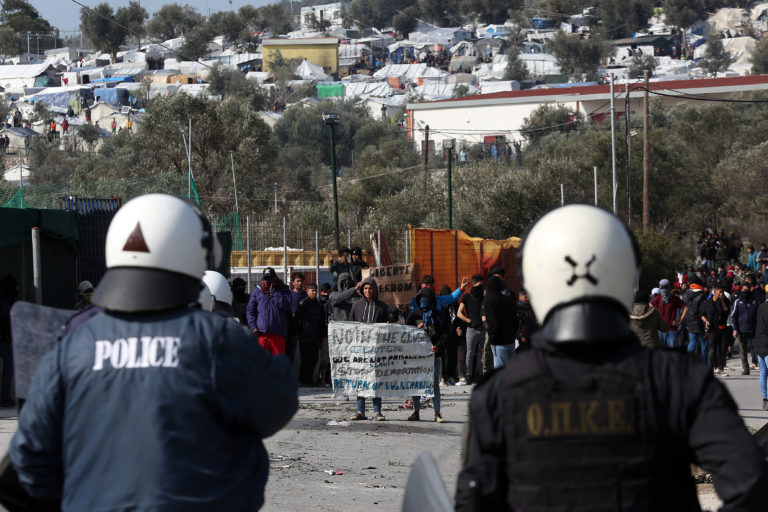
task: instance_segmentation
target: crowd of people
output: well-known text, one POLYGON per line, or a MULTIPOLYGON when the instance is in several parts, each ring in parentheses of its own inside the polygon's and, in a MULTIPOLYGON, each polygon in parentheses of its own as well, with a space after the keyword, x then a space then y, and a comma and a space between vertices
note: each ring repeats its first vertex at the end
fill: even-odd
POLYGON ((762 243, 758 252, 754 246, 748 246, 746 263, 740 262, 741 244, 735 235, 728 237, 722 232, 715 234, 704 232, 699 240, 699 256, 696 267, 689 265, 675 272, 671 279, 663 278, 651 292, 637 292, 629 324, 644 346, 651 348, 663 347, 682 350, 699 355, 716 376, 727 377, 727 363, 730 358, 740 357, 741 375, 750 375, 751 371, 759 370, 763 410, 768 410, 768 305, 765 300, 768 289, 768 245, 762 243))
MULTIPOLYGON (((233 280, 233 308, 238 318, 258 336, 259 343, 272 354, 284 354, 296 365, 301 386, 331 386, 328 340, 328 323, 335 321, 348 321, 365 323, 393 323, 416 326, 424 329, 435 347, 435 395, 433 401, 437 421, 441 421, 439 391, 440 385, 469 385, 494 369, 502 367, 515 350, 525 350, 538 325, 525 293, 519 295, 508 288, 504 281, 504 268, 492 268, 487 280, 480 273, 464 280, 455 290, 444 284, 438 294, 433 276, 425 275, 421 278, 416 295, 409 304, 384 304, 378 297, 379 287, 373 277, 364 278, 363 271, 369 265, 362 259, 362 249, 342 247, 330 267, 334 283, 307 283, 303 273, 293 273, 288 284, 284 284, 272 267, 266 269, 259 284, 249 296, 245 289, 245 283, 240 277, 233 280)), ((384 420, 380 398, 373 398, 373 420, 384 420)), ((414 409, 410 420, 419 420, 420 398, 415 397, 405 405, 414 409)), ((355 420, 367 419, 364 398, 358 398, 355 420)))

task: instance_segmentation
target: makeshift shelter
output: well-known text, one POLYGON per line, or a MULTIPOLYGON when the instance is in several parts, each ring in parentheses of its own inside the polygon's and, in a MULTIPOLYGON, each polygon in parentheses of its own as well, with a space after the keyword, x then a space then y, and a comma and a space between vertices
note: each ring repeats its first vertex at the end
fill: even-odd
POLYGON ((359 98, 364 99, 371 97, 384 98, 392 96, 397 92, 386 82, 352 82, 345 84, 344 90, 344 97, 347 99, 359 98))
POLYGON ((322 67, 304 59, 294 72, 294 75, 298 76, 302 79, 309 80, 324 81, 329 79, 329 76, 324 72, 322 67))
POLYGON ((489 80, 487 81, 481 81, 479 85, 481 95, 482 94, 489 94, 498 92, 517 91, 521 89, 518 81, 510 80, 512 81, 493 81, 489 80))
POLYGON ((43 136, 41 134, 31 129, 20 127, 12 127, 10 128, 6 128, 0 129, 0 135, 6 136, 7 135, 9 139, 8 153, 18 153, 27 149, 32 139, 43 136))
POLYGON ((58 113, 66 113, 70 105, 75 109, 79 109, 82 100, 88 98, 93 97, 91 86, 73 85, 68 86, 54 87, 44 89, 33 95, 30 99, 46 105, 48 109, 58 113))
POLYGON ((20 180, 23 180, 22 186, 28 185, 32 174, 32 168, 28 165, 22 162, 21 162, 3 171, 3 180, 7 182, 13 183, 18 185, 20 180))
POLYGON ((7 92, 21 92, 28 87, 49 87, 58 83, 58 79, 56 71, 49 61, 37 64, 0 65, 0 86, 7 92))
POLYGON ((476 87, 469 84, 450 84, 439 82, 428 82, 415 88, 416 95, 421 95, 427 101, 432 101, 454 97, 455 92, 457 87, 467 87, 466 95, 471 95, 479 93, 481 91, 476 87))
MULTIPOLYGON (((128 96, 129 96, 128 91, 122 88, 97 88, 93 90, 93 95, 98 98, 102 102, 117 106, 129 105, 128 96)), ((140 83, 135 85, 140 86, 140 83)))
POLYGON ((729 31, 738 32, 742 31, 745 28, 744 23, 749 22, 750 18, 745 10, 736 8, 720 8, 710 16, 707 21, 714 31, 719 32, 729 31))
POLYGON ((418 64, 398 64, 385 66, 372 75, 376 78, 383 78, 398 77, 405 81, 415 82, 420 78, 442 78, 448 76, 447 73, 436 68, 430 67, 423 62, 418 64))

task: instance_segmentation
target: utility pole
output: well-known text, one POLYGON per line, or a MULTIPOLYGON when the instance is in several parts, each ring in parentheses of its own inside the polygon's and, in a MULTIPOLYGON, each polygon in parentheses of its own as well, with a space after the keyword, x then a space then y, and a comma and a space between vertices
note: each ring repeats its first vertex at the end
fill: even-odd
POLYGON ((444 141, 444 146, 447 150, 448 162, 447 161, 448 195, 448 223, 449 229, 453 229, 452 214, 452 164, 453 142, 452 138, 444 141))
POLYGON ((616 157, 616 137, 615 114, 615 97, 614 93, 615 77, 612 72, 610 75, 610 96, 611 132, 612 158, 612 187, 613 209, 614 216, 618 214, 617 191, 617 180, 616 157))
POLYGON ((277 196, 278 184, 276 183, 275 182, 273 187, 274 193, 274 212, 276 216, 278 211, 277 200, 277 196))
POLYGON ((649 217, 648 190, 649 186, 649 90, 649 75, 648 70, 644 70, 644 82, 645 86, 644 93, 643 120, 643 189, 643 233, 648 233, 649 217))
POLYGON ((626 91, 625 100, 625 120, 626 142, 626 161, 627 183, 627 225, 631 226, 632 217, 631 216, 632 211, 631 204, 631 194, 632 190, 631 185, 631 142, 630 119, 630 94, 631 88, 629 84, 625 84, 626 91))
POLYGON ((429 133, 430 129, 428 124, 427 126, 426 124, 424 133, 423 152, 424 161, 423 162, 423 184, 425 191, 428 183, 428 171, 429 149, 429 133))
POLYGON ((331 151, 330 155, 330 159, 332 175, 332 187, 334 206, 334 230, 335 234, 336 248, 340 247, 339 219, 338 210, 337 176, 335 157, 335 127, 339 121, 339 115, 333 112, 324 112, 322 116, 324 123, 330 127, 330 147, 331 151))

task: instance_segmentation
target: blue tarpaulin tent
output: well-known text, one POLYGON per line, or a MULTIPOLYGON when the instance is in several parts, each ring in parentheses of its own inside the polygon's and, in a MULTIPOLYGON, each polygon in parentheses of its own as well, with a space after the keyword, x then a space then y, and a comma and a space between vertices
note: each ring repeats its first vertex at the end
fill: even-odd
POLYGON ((94 96, 99 98, 99 101, 121 106, 130 104, 128 98, 129 94, 127 90, 116 88, 98 88, 93 90, 94 96))

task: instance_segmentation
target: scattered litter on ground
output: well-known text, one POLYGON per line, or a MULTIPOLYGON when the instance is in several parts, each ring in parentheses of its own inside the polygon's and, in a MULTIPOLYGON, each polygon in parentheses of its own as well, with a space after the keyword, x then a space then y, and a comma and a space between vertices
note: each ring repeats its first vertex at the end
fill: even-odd
POLYGON ((272 469, 289 469, 291 466, 291 464, 285 464, 287 465, 271 466, 269 467, 272 469))
POLYGON ((377 469, 377 468, 373 466, 369 466, 361 469, 364 470, 373 470, 377 469))
POLYGON ((390 466, 404 466, 406 465, 399 461, 389 461, 386 463, 390 466))
POLYGON ((335 469, 328 469, 330 470, 325 470, 324 473, 330 475, 343 475, 343 472, 340 471, 335 469))
POLYGON ((328 426, 335 426, 346 427, 350 426, 351 422, 344 420, 340 421, 332 420, 327 423, 328 426))
POLYGON ((360 483, 361 486, 367 488, 381 488, 385 487, 383 485, 366 483, 360 483))

